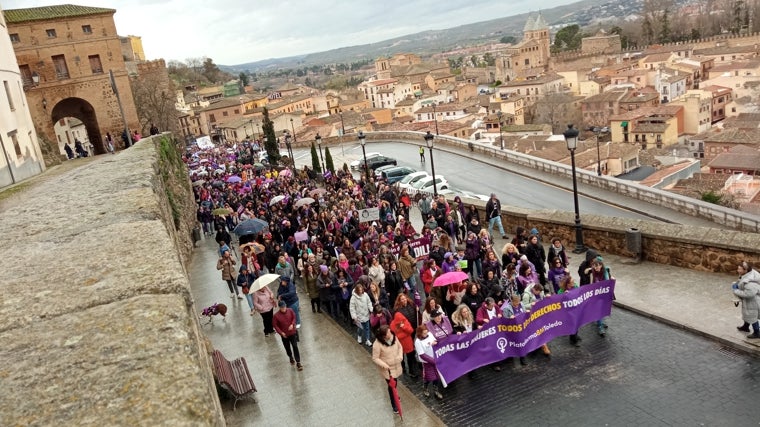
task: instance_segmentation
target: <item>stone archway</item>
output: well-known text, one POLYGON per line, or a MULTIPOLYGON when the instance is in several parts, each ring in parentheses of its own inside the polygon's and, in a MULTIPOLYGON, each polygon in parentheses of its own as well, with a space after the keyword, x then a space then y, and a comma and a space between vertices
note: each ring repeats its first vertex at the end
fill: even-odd
POLYGON ((88 139, 93 146, 94 154, 104 154, 106 151, 98 123, 95 110, 89 102, 80 98, 73 97, 66 98, 58 102, 51 110, 51 118, 54 124, 60 120, 69 117, 73 117, 79 120, 84 124, 87 134, 88 139))

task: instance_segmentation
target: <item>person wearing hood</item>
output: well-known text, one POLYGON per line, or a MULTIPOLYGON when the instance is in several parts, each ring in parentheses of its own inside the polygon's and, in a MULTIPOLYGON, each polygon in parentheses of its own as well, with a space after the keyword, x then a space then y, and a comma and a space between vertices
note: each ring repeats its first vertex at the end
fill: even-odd
POLYGON ((389 326, 383 324, 377 331, 375 335, 376 339, 372 347, 372 360, 377 365, 380 372, 388 385, 388 392, 392 408, 394 413, 398 413, 398 409, 393 394, 394 392, 390 384, 390 379, 393 378, 397 380, 403 372, 402 363, 404 355, 402 346, 396 336, 392 331, 389 326))
POLYGON ((520 226, 516 226, 515 236, 511 242, 517 249, 520 253, 524 253, 527 245, 527 230, 520 226))
POLYGON ((349 311, 352 319, 357 327, 357 342, 361 343, 363 339, 365 346, 371 346, 370 332, 371 328, 370 321, 370 316, 373 309, 371 301, 364 289, 363 283, 359 283, 354 287, 349 304, 349 311))
POLYGON ((524 253, 532 264, 534 265, 534 272, 538 275, 540 283, 547 291, 546 272, 545 262, 546 256, 543 246, 540 242, 537 235, 533 234, 529 236, 527 245, 524 253))
POLYGON ((590 267, 591 263, 598 255, 597 251, 593 249, 588 249, 585 256, 585 260, 580 264, 578 268, 578 272, 580 279, 580 286, 582 286, 590 284, 590 279, 589 275, 587 271, 590 267))
POLYGON ((300 328, 301 326, 299 307, 299 301, 295 286, 291 280, 287 277, 281 275, 280 282, 280 286, 278 287, 277 294, 278 301, 283 301, 287 304, 287 308, 291 309, 295 313, 296 319, 296 328, 300 328))
POLYGON ((740 298, 742 306, 742 313, 743 325, 736 328, 740 331, 749 332, 749 326, 752 325, 752 333, 746 336, 750 339, 760 339, 760 322, 757 321, 760 316, 760 274, 750 263, 743 261, 738 265, 737 270, 740 276, 738 281, 732 285, 734 295, 740 298))

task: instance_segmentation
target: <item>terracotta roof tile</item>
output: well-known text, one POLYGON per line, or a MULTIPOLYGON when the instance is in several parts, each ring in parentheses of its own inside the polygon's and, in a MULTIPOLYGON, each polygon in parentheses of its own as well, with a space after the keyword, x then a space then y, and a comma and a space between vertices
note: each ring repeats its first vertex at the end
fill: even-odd
POLYGON ((103 8, 66 4, 64 5, 59 5, 29 8, 19 9, 9 9, 4 11, 5 19, 8 24, 21 23, 25 22, 49 20, 72 17, 105 14, 115 14, 117 10, 108 8, 103 8))

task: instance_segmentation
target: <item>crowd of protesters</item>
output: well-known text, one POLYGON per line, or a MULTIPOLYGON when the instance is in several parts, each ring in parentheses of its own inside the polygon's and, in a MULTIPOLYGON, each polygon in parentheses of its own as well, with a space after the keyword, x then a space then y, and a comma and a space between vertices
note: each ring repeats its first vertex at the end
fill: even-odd
MULTIPOLYGON (((514 239, 508 240, 500 218, 500 200, 492 193, 484 218, 475 206, 466 206, 458 196, 451 201, 426 195, 414 197, 385 183, 353 177, 347 168, 317 177, 306 168, 302 170, 265 168, 255 163, 257 146, 244 142, 234 148, 188 149, 185 160, 189 167, 198 206, 197 216, 205 234, 213 234, 220 247, 217 267, 233 298, 246 299, 252 315, 261 315, 264 335, 280 334, 291 363, 302 369, 297 343, 297 331, 301 326, 300 309, 331 316, 337 322, 355 326, 357 342, 372 348, 373 359, 387 382, 405 373, 411 378, 422 376, 424 395, 444 399, 438 384, 433 346, 456 334, 478 329, 494 318, 517 316, 548 295, 566 292, 578 286, 570 273, 570 259, 560 239, 553 238, 546 252, 539 231, 517 227, 514 239), (235 248, 231 236, 238 224, 253 217, 267 222, 268 227, 259 233, 241 236, 235 248), (282 276, 276 289, 248 290, 252 282, 267 272, 282 276), (436 278, 449 271, 465 271, 470 279, 445 286, 434 286, 436 278), (431 243, 429 253, 419 261, 409 249, 410 240, 428 237, 431 243), (360 216, 359 210, 378 207, 379 217, 365 222, 360 216), (415 229, 410 218, 412 208, 420 211, 423 226, 415 229), (310 303, 299 306, 296 283, 310 303), (493 229, 501 239, 493 240, 493 229)), ((581 285, 611 278, 609 269, 595 252, 590 250, 578 269, 581 285)), ((596 324, 601 337, 607 332, 602 320, 596 324)), ((579 345, 580 338, 577 333, 569 337, 572 344, 579 345)), ((549 346, 538 349, 549 357, 549 346)))

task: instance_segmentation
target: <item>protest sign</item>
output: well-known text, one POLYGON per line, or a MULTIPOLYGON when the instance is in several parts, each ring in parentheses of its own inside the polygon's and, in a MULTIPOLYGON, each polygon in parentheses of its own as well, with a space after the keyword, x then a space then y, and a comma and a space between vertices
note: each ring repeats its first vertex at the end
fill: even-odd
POLYGON ((359 210, 359 222, 364 222, 379 221, 379 208, 370 208, 359 210))
MULTIPOLYGON (((429 237, 425 236, 419 238, 407 241, 410 249, 410 255, 416 258, 417 261, 423 260, 428 258, 431 248, 431 241, 429 237)), ((398 258, 400 251, 400 245, 393 245, 391 248, 391 252, 398 258)))

